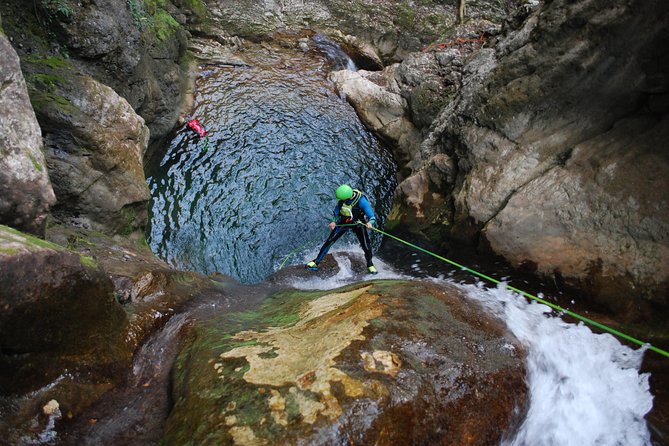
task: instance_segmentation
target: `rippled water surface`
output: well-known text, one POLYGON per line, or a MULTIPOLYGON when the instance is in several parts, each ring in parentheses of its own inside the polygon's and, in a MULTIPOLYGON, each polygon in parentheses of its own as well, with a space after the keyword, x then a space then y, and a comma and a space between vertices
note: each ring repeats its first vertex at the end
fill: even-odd
POLYGON ((184 127, 175 134, 163 159, 150 175, 149 186, 152 191, 150 245, 154 252, 178 268, 210 273, 216 271, 232 276, 246 283, 256 283, 271 273, 291 251, 303 245, 308 249, 320 245, 327 234, 327 220, 335 203, 332 193, 338 184, 345 182, 362 189, 368 194, 381 219, 390 210, 392 193, 396 184, 394 163, 388 153, 362 125, 351 106, 335 94, 326 79, 329 63, 315 52, 264 49, 250 57, 250 67, 207 67, 198 80, 193 113, 209 132, 207 139, 199 139, 194 132, 184 127))

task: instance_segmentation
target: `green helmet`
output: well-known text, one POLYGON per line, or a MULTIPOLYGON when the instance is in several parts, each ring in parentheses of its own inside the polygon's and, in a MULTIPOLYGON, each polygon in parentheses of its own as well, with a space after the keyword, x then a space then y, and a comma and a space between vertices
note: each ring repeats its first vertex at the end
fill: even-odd
POLYGON ((350 186, 346 184, 341 184, 336 190, 335 194, 337 199, 340 200, 346 200, 352 197, 353 195, 353 190, 350 186))

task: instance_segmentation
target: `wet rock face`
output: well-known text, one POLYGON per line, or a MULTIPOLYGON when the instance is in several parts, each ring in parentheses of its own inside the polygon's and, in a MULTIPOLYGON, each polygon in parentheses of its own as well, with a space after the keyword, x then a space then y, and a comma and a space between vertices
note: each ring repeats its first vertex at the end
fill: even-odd
POLYGON ((415 282, 379 281, 327 292, 283 292, 273 296, 256 312, 236 314, 197 324, 192 334, 192 343, 183 350, 174 368, 174 406, 166 425, 164 444, 205 443, 234 444, 335 444, 345 439, 354 444, 496 444, 526 410, 526 396, 522 347, 495 321, 449 288, 415 282))
MULTIPOLYGON (((554 275, 586 290, 614 311, 642 317, 651 305, 667 306, 669 262, 666 195, 661 192, 668 189, 669 156, 659 148, 667 137, 667 52, 666 21, 669 6, 661 1, 607 2, 595 0, 576 4, 566 1, 544 2, 509 34, 471 56, 459 70, 462 79, 454 99, 446 104, 421 145, 422 168, 398 187, 392 218, 426 234, 475 243, 479 241, 517 266, 525 265, 544 275, 554 275), (447 156, 446 169, 436 168, 435 155, 447 156), (432 204, 441 202, 442 212, 430 212, 432 204)), ((427 66, 416 65, 419 74, 427 66)))
MULTIPOLYGON (((183 80, 187 78, 185 69, 179 65, 180 59, 185 54, 186 42, 185 32, 173 17, 183 13, 170 2, 146 2, 138 0, 100 0, 93 2, 81 2, 69 6, 69 14, 63 14, 64 4, 42 2, 37 7, 52 30, 73 55, 80 59, 79 67, 98 81, 113 88, 120 96, 124 97, 145 120, 150 128, 152 138, 160 138, 170 131, 176 122, 185 86, 183 80)), ((193 5, 201 3, 192 0, 193 5)), ((184 11, 192 12, 185 6, 184 11)))
POLYGON ((148 144, 149 132, 142 118, 136 114, 128 102, 108 87, 88 77, 68 75, 68 68, 49 70, 54 79, 48 90, 35 89, 32 94, 36 112, 44 128, 47 164, 58 202, 53 210, 54 216, 63 221, 113 234, 126 234, 143 227, 146 221, 146 205, 150 196, 143 170, 143 155, 148 144), (45 95, 56 96, 58 100, 43 100, 45 95))
MULTIPOLYGON (((363 57, 359 67, 365 69, 380 69, 382 65, 397 62, 453 31, 457 17, 456 4, 439 0, 424 0, 420 2, 337 0, 290 0, 259 2, 248 0, 210 1, 206 2, 215 26, 229 34, 252 40, 268 40, 274 33, 289 30, 313 29, 328 35, 343 44, 347 51, 353 49, 353 55, 359 54, 350 44, 352 39, 374 47, 375 56, 371 58, 363 57)), ((487 20, 499 23, 509 10, 515 8, 515 2, 484 1, 468 4, 467 19, 472 21, 487 20)), ((203 29, 193 34, 207 34, 210 24, 204 24, 203 29)))
POLYGON ((466 214, 483 225, 483 232, 493 249, 517 265, 530 261, 541 273, 563 275, 570 282, 585 286, 613 309, 622 313, 642 305, 644 299, 666 304, 669 260, 666 195, 659 192, 668 188, 669 157, 657 145, 667 137, 666 109, 652 112, 651 99, 669 90, 668 81, 658 81, 657 70, 667 72, 665 27, 662 20, 651 21, 638 33, 647 17, 669 13, 666 2, 606 3, 607 13, 602 8, 605 2, 591 1, 579 8, 565 2, 552 2, 531 16, 519 33, 502 42, 498 48, 498 64, 480 84, 472 83, 470 97, 459 105, 445 121, 448 138, 458 140, 463 158, 460 165, 469 165, 466 184, 456 193, 456 221, 466 214), (477 120, 463 124, 463 117, 474 112, 477 120), (572 25, 586 22, 591 24, 578 32, 572 25), (646 63, 651 59, 664 62, 654 65, 646 63))
POLYGON ((514 194, 506 205, 485 227, 483 233, 493 249, 503 254, 517 266, 531 260, 539 272, 548 275, 556 273, 566 277, 569 283, 591 291, 601 303, 616 312, 632 319, 650 317, 644 300, 666 307, 669 303, 669 204, 665 192, 669 187, 669 161, 662 146, 669 136, 669 117, 658 120, 653 118, 621 120, 607 133, 578 144, 564 166, 555 166, 514 194))
MULTIPOLYGON (((185 33, 174 17, 181 13, 171 3, 115 0, 72 2, 37 2, 34 8, 26 8, 23 2, 9 0, 4 5, 8 14, 3 13, 3 28, 17 49, 32 105, 41 127, 47 154, 47 164, 35 157, 34 165, 48 170, 59 204, 52 211, 59 220, 112 234, 125 234, 144 227, 146 223, 146 205, 149 195, 145 182, 142 160, 150 137, 159 138, 173 128, 178 116, 187 78, 185 72, 187 64, 178 65, 185 50, 185 33)), ((23 208, 37 207, 39 193, 22 201, 23 208)), ((194 1, 188 3, 205 9, 200 2, 194 1)), ((27 164, 23 172, 31 172, 27 164)), ((192 6, 183 6, 184 12, 192 6)))
POLYGON ((130 358, 130 351, 126 347, 124 337, 127 321, 125 313, 115 298, 111 282, 106 275, 96 268, 92 259, 71 253, 56 245, 29 236, 4 226, 0 226, 0 345, 0 392, 16 394, 35 389, 56 378, 66 369, 73 373, 84 368, 126 364, 130 358))
POLYGON ((399 164, 404 169, 400 172, 400 176, 406 175, 419 165, 419 152, 420 134, 406 114, 407 102, 399 93, 392 91, 392 85, 388 88, 388 83, 392 83, 392 72, 385 71, 380 74, 363 71, 353 72, 344 70, 331 73, 330 78, 335 84, 338 92, 352 104, 364 124, 383 139, 387 143, 393 147, 399 164))
MULTIPOLYGON (((187 34, 183 27, 187 22, 196 21, 205 14, 206 8, 200 0, 180 2, 178 8, 168 1, 120 0, 78 1, 38 1, 29 9, 23 0, 8 0, 3 3, 3 30, 14 44, 20 56, 25 76, 31 90, 36 83, 46 83, 48 88, 55 80, 42 68, 62 65, 59 60, 63 58, 72 62, 67 75, 88 75, 117 92, 145 119, 153 139, 161 139, 172 129, 178 120, 187 87, 187 62, 184 58, 187 45, 187 34)), ((41 99, 60 101, 57 96, 41 99)))
POLYGON ((48 210, 55 202, 55 196, 48 176, 42 146, 41 131, 30 103, 26 86, 20 67, 18 57, 5 35, 0 35, 0 76, 0 223, 5 224, 43 237, 48 210))

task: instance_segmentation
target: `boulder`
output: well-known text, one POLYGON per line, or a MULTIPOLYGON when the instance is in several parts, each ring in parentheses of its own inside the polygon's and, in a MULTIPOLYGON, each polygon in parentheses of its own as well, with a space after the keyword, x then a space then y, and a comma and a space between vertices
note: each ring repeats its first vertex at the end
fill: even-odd
POLYGON ((523 360, 524 350, 501 324, 451 287, 417 282, 373 281, 330 291, 303 292, 285 291, 271 296, 258 310, 232 314, 195 324, 190 342, 178 357, 173 373, 173 408, 167 421, 162 444, 336 444, 343 441, 359 444, 397 445, 422 444, 485 445, 499 443, 505 432, 511 431, 526 411, 527 397, 523 360))
POLYGON ((19 63, 19 58, 6 37, 0 33, 0 53, 4 55, 0 60, 0 133, 0 224, 5 224, 40 236, 44 235, 46 219, 49 209, 55 202, 55 196, 48 175, 44 156, 41 130, 30 103, 26 85, 19 63))
POLYGON ((362 70, 355 72, 344 70, 331 73, 330 78, 334 83, 339 94, 347 99, 355 109, 365 126, 378 135, 388 144, 392 146, 401 169, 399 173, 402 178, 409 174, 420 165, 420 158, 419 145, 422 138, 418 130, 408 117, 406 100, 399 94, 386 87, 392 80, 391 69, 384 70, 382 76, 386 78, 379 80, 379 74, 362 70), (369 79, 375 79, 376 83, 369 79))
POLYGON ((64 59, 61 66, 54 68, 42 65, 42 74, 33 74, 31 98, 45 135, 47 165, 58 203, 53 209, 53 213, 59 220, 113 234, 128 234, 145 226, 147 217, 147 204, 150 196, 143 169, 143 156, 148 143, 149 131, 141 117, 137 115, 129 103, 110 88, 87 76, 72 74, 72 66, 64 59))
POLYGON ((59 246, 36 238, 4 226, 0 226, 0 347, 0 391, 3 395, 24 393, 39 388, 55 379, 67 370, 74 374, 83 370, 96 369, 96 376, 107 376, 116 367, 129 364, 131 351, 124 338, 127 326, 127 316, 114 296, 112 283, 102 271, 98 270, 93 259, 70 252, 59 246))

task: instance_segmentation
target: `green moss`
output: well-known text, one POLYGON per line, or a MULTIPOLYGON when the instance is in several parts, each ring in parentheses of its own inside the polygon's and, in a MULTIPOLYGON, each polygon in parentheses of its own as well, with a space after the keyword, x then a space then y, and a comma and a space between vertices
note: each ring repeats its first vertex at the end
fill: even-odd
POLYGON ((24 240, 19 240, 11 239, 11 241, 17 241, 23 244, 28 248, 32 245, 38 247, 58 251, 62 251, 65 249, 63 247, 31 235, 22 232, 4 225, 0 225, 0 241, 2 241, 4 237, 2 237, 2 231, 13 235, 24 240))
POLYGON ((31 154, 29 154, 29 157, 34 167, 38 172, 42 173, 44 170, 44 168, 35 157, 31 154))
POLYGON ((285 327, 293 325, 299 321, 299 315, 290 311, 284 312, 285 309, 281 309, 270 313, 251 311, 244 312, 237 315, 238 320, 246 322, 257 322, 262 321, 269 326, 276 327, 285 327))
POLYGON ((232 350, 239 348, 250 346, 254 346, 259 344, 259 343, 256 339, 241 341, 233 341, 234 338, 229 338, 228 341, 230 341, 225 343, 225 351, 232 350))
POLYGON ((73 7, 68 0, 41 0, 42 5, 44 9, 52 15, 56 16, 61 15, 68 18, 73 15, 74 11, 73 7))
POLYGON ((179 60, 179 66, 185 71, 186 71, 190 68, 190 64, 194 61, 196 60, 193 54, 189 51, 185 51, 179 60))
POLYGON ((36 73, 27 76, 26 81, 33 87, 41 90, 45 90, 49 92, 55 92, 57 87, 66 83, 65 79, 60 76, 53 74, 36 73))
POLYGON ((137 228, 135 223, 137 216, 136 210, 131 207, 123 207, 120 212, 121 214, 121 218, 124 222, 124 225, 120 232, 121 234, 126 236, 132 233, 137 228))
POLYGON ((150 249, 150 248, 146 239, 145 235, 141 235, 137 240, 136 243, 136 247, 140 250, 146 250, 150 249))
POLYGON ((404 29, 409 31, 413 30, 416 24, 416 13, 414 9, 411 5, 406 2, 396 4, 396 12, 395 21, 397 25, 404 29))
POLYGON ((0 253, 7 255, 13 255, 17 254, 21 252, 22 251, 17 248, 13 248, 5 247, 0 246, 0 253))
POLYGON ((202 18, 206 15, 207 10, 206 6, 202 0, 186 0, 183 2, 183 6, 193 12, 197 17, 202 18))
POLYGON ((46 92, 34 89, 29 89, 29 94, 31 103, 36 112, 45 110, 49 107, 55 107, 65 114, 73 116, 76 113, 77 109, 69 100, 64 97, 51 92, 46 92))
POLYGON ((301 293, 287 292, 279 293, 264 302, 258 310, 238 313, 234 317, 239 324, 246 325, 252 325, 256 327, 288 327, 297 323, 300 319, 299 312, 303 303, 307 301, 323 295, 323 292, 316 291, 314 292, 299 292, 301 293))
POLYGON ((196 277, 192 274, 188 273, 178 273, 173 276, 173 280, 179 283, 184 284, 191 284, 195 282, 196 281, 196 277))
POLYGON ((73 66, 69 59, 59 55, 52 55, 44 58, 33 56, 25 58, 25 62, 35 65, 43 65, 53 69, 72 69, 73 66))
POLYGON ((97 268, 97 261, 91 257, 90 256, 80 255, 80 261, 82 265, 91 268, 97 268))
POLYGON ((156 13, 158 9, 163 8, 164 8, 165 4, 165 0, 144 0, 147 10, 154 14, 156 13))
POLYGON ((127 5, 130 11, 133 18, 137 24, 140 28, 147 17, 144 8, 144 3, 140 0, 127 0, 127 5))
POLYGON ((90 247, 94 247, 96 245, 88 239, 82 236, 72 234, 67 239, 67 248, 74 251, 79 247, 83 245, 90 247))
POLYGON ((180 27, 177 21, 166 11, 160 8, 153 16, 152 25, 152 29, 154 33, 159 40, 165 40, 174 34, 180 27))

